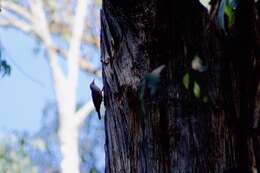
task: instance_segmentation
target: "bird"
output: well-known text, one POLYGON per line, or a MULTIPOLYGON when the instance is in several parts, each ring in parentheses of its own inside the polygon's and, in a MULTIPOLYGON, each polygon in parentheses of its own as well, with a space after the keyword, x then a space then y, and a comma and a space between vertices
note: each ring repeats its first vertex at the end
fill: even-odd
POLYGON ((144 75, 144 77, 140 82, 139 100, 140 106, 140 115, 143 117, 145 113, 144 100, 145 91, 147 88, 149 92, 148 93, 152 96, 154 96, 160 87, 160 82, 161 78, 160 76, 161 72, 165 67, 165 65, 161 65, 155 69, 151 72, 144 75))
POLYGON ((102 92, 100 88, 95 84, 95 80, 93 80, 90 85, 90 87, 92 95, 92 100, 95 107, 96 111, 98 113, 98 117, 100 121, 101 119, 100 108, 102 101, 102 92))
POLYGON ((160 85, 160 75, 161 71, 165 68, 165 65, 162 65, 160 66, 155 69, 150 73, 145 74, 144 81, 152 96, 156 93, 160 85))

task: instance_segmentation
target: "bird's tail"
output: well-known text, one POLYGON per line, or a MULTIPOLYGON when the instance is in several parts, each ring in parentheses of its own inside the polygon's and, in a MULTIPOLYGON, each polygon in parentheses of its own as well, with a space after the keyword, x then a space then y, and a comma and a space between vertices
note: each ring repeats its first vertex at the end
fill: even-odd
POLYGON ((101 116, 100 111, 97 111, 99 120, 101 120, 101 116))

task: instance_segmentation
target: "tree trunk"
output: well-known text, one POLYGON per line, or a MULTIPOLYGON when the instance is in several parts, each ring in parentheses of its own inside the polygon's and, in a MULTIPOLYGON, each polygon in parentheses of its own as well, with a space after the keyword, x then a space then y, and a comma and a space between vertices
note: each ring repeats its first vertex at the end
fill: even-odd
POLYGON ((65 85, 66 83, 64 82, 63 88, 56 88, 56 94, 58 106, 59 114, 59 126, 58 130, 59 144, 62 158, 61 159, 60 168, 60 172, 63 173, 80 173, 80 166, 79 143, 79 137, 81 121, 78 120, 78 117, 75 111, 76 103, 75 99, 73 99, 76 91, 72 85, 65 85))
POLYGON ((103 7, 101 13, 101 61, 103 65, 104 98, 106 110, 105 122, 106 136, 106 173, 128 173, 132 172, 139 173, 171 173, 229 173, 233 172, 250 173, 260 172, 260 140, 257 126, 252 126, 256 119, 253 115, 256 86, 255 77, 254 57, 256 30, 254 0, 241 0, 236 11, 236 18, 234 26, 227 35, 223 34, 204 8, 197 0, 145 0, 141 1, 129 0, 122 1, 112 0, 103 0, 103 7), (145 115, 141 117, 139 100, 140 82, 145 75, 162 64, 167 65, 161 74, 160 90, 152 96, 146 91, 144 96, 145 108, 145 115), (196 97, 192 88, 187 90, 183 84, 183 76, 188 73, 197 79, 201 88, 200 97, 196 97), (208 68, 205 72, 195 72, 191 68, 191 62, 195 56, 199 56, 208 68))
MULTIPOLYGON (((69 118, 69 116, 75 116, 75 114, 69 114, 65 119, 61 120, 59 130, 59 135, 60 147, 62 156, 61 165, 61 173, 80 173, 80 169, 79 150, 79 127, 77 123, 73 122, 74 118, 69 118)), ((65 117, 63 116, 61 115, 61 117, 65 117)))

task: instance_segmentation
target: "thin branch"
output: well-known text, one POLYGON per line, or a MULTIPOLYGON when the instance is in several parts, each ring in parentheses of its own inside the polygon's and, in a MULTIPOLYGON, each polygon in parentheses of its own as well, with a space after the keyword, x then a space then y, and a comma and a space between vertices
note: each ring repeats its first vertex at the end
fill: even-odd
POLYGON ((77 122, 78 124, 82 123, 87 116, 94 110, 94 106, 92 101, 87 101, 89 102, 85 103, 85 105, 80 108, 76 113, 75 118, 76 116, 77 122))
MULTIPOLYGON (((4 0, 1 5, 3 9, 7 10, 13 13, 18 15, 23 18, 29 21, 30 22, 34 21, 33 15, 29 13, 28 10, 19 5, 18 5, 15 3, 10 1, 4 0)), ((60 20, 60 19, 54 16, 53 21, 55 21, 51 24, 50 29, 51 32, 62 35, 62 34, 67 33, 69 32, 70 28, 71 27, 61 26, 64 24, 59 22, 60 20), (64 32, 61 32, 62 31, 64 32)), ((90 44, 92 44, 97 47, 99 47, 99 40, 90 35, 84 34, 83 37, 83 42, 90 44)), ((71 18, 72 18, 71 14, 67 14, 67 19, 69 15, 70 17, 71 18)), ((85 25, 85 29, 86 28, 89 26, 85 25)))
POLYGON ((33 33, 31 32, 35 33, 35 32, 32 26, 26 23, 21 21, 14 18, 10 18, 5 20, 0 20, 0 26, 7 27, 11 27, 16 28, 22 31, 23 32, 28 34, 29 33, 33 33))
MULTIPOLYGON (((10 1, 3 1, 2 6, 6 9, 20 16, 21 17, 26 19, 37 26, 39 26, 34 23, 37 23, 37 19, 35 19, 35 17, 42 18, 42 16, 39 16, 36 10, 37 4, 34 0, 29 0, 31 8, 31 10, 34 15, 30 14, 25 8, 10 1)), ((0 26, 7 27, 13 27, 19 29, 23 32, 27 34, 33 34, 44 41, 41 30, 36 30, 30 25, 17 19, 13 18, 11 19, 1 20, 0 22, 0 26)), ((79 64, 80 68, 88 73, 101 77, 101 72, 100 70, 96 70, 90 63, 82 58, 79 57, 79 64)), ((82 41, 85 43, 89 43, 95 45, 97 48, 99 45, 99 40, 89 35, 86 34, 82 35, 82 41)), ((68 55, 60 51, 57 51, 57 53, 61 53, 63 58, 68 59, 68 55)), ((68 33, 69 28, 65 27, 57 27, 60 28, 64 28, 68 33)), ((49 29, 52 31, 52 28, 49 29)), ((63 33, 58 33, 61 34, 63 33)))
POLYGON ((95 68, 89 63, 88 62, 88 61, 81 59, 79 60, 79 64, 81 68, 82 69, 91 74, 93 74, 97 76, 97 77, 101 77, 102 73, 101 75, 101 70, 99 70, 95 68))
MULTIPOLYGON (((40 33, 36 32, 31 25, 21 21, 14 18, 10 18, 8 19, 0 20, 0 26, 8 28, 12 28, 17 29, 25 33, 26 34, 32 34, 39 38, 43 41, 41 38, 40 33)), ((101 71, 96 69, 92 64, 82 58, 79 58, 79 64, 80 68, 90 74, 97 75, 95 76, 101 77, 101 71)), ((68 53, 63 49, 56 46, 54 46, 51 48, 55 50, 57 54, 61 55, 62 58, 67 59, 68 59, 68 53)))
MULTIPOLYGON (((64 98, 66 91, 66 82, 65 77, 58 62, 57 55, 57 54, 54 48, 51 35, 49 30, 47 21, 44 10, 42 5, 42 1, 38 0, 28 0, 29 2, 30 8, 36 20, 33 21, 33 24, 36 29, 38 33, 41 33, 40 38, 43 42, 46 48, 46 50, 48 54, 48 58, 52 76, 54 84, 54 89, 56 94, 56 98, 58 106, 60 112, 62 112, 64 107, 63 102, 64 104, 64 98)), ((61 115, 67 115, 62 113, 61 113, 61 115)))
MULTIPOLYGON (((82 58, 79 58, 79 62, 78 62, 81 69, 90 74, 95 75, 98 77, 101 77, 101 71, 96 69, 93 65, 86 60, 82 58)), ((63 49, 59 47, 56 47, 54 48, 57 53, 63 58, 66 60, 68 59, 68 54, 65 49, 63 49)))
MULTIPOLYGON (((71 29, 71 25, 69 25, 62 23, 56 19, 50 23, 50 31, 54 34, 55 34, 61 38, 65 40, 64 35, 68 34, 69 33, 71 29)), ((85 31, 82 37, 82 41, 85 45, 86 44, 93 46, 97 48, 99 48, 100 44, 99 38, 95 36, 90 34, 89 33, 88 29, 85 29, 85 31)))
POLYGON ((100 40, 96 37, 91 35, 85 34, 83 36, 83 40, 81 40, 85 43, 94 45, 97 49, 98 48, 100 47, 100 40))
POLYGON ((39 35, 40 37, 43 41, 46 47, 47 51, 49 55, 49 60, 52 71, 53 77, 55 84, 56 82, 55 87, 58 87, 55 91, 59 91, 59 88, 63 87, 65 80, 64 76, 62 72, 57 59, 57 55, 54 49, 52 48, 54 47, 52 41, 50 32, 48 26, 47 20, 43 9, 42 2, 43 1, 35 0, 28 0, 31 8, 32 14, 34 15, 36 20, 33 21, 34 26, 37 28, 37 32, 42 34, 39 35))
POLYGON ((4 0, 6 1, 2 1, 1 5, 3 8, 4 9, 11 11, 14 13, 27 20, 30 22, 34 21, 33 20, 33 16, 28 12, 28 10, 19 5, 15 4, 17 3, 12 2, 9 0, 10 1, 4 0))

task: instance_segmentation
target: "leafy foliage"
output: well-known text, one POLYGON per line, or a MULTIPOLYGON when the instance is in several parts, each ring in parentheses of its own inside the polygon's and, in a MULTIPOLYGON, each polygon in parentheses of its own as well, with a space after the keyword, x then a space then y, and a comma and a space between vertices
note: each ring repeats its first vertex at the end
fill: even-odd
MULTIPOLYGON (((21 132, 13 132, 2 134, 0 134, 0 173, 56 173, 60 171, 59 163, 61 159, 57 130, 59 124, 57 112, 55 104, 49 102, 46 106, 43 112, 44 114, 42 118, 42 126, 36 134, 31 135, 21 132)), ((104 160, 103 145, 104 134, 103 125, 99 120, 98 122, 94 114, 86 119, 81 128, 80 138, 79 140, 80 144, 81 164, 81 173, 90 173, 88 172, 99 173, 102 171, 104 164, 100 162, 104 160)))
POLYGON ((0 72, 2 72, 4 77, 4 75, 10 75, 11 73, 11 66, 6 62, 7 61, 2 59, 2 55, 1 51, 3 50, 0 50, 0 72))
POLYGON ((234 10, 230 4, 227 4, 225 7, 224 12, 227 17, 227 28, 229 28, 229 29, 234 25, 235 19, 235 8, 234 10))
POLYGON ((202 81, 205 79, 198 77, 206 74, 203 74, 203 72, 193 71, 195 70, 191 70, 188 72, 184 73, 183 77, 182 78, 182 83, 186 90, 190 91, 195 98, 200 99, 201 99, 202 102, 207 103, 208 103, 208 94, 204 85, 205 85, 205 81, 202 81))
POLYGON ((189 88, 190 80, 190 76, 188 72, 186 73, 185 73, 182 80, 183 84, 188 91, 189 88))
POLYGON ((199 85, 195 80, 193 87, 193 92, 195 97, 198 98, 201 96, 201 90, 199 85))
POLYGON ((11 66, 8 64, 7 63, 5 60, 1 60, 0 63, 0 71, 4 72, 3 73, 3 77, 5 75, 10 75, 11 73, 11 66))
MULTIPOLYGON (((42 127, 35 137, 34 144, 38 146, 37 154, 37 162, 34 163, 42 169, 40 173, 51 172, 51 173, 58 172, 59 168, 59 164, 61 157, 58 138, 58 130, 59 122, 58 111, 55 103, 51 102, 45 105, 43 113, 42 122, 42 127), (44 160, 44 165, 42 161, 42 160, 44 160)), ((82 173, 88 173, 92 170, 96 170, 97 172, 103 169, 102 166, 105 166, 100 161, 104 161, 103 144, 104 135, 103 124, 101 121, 97 120, 94 112, 89 116, 88 116, 84 122, 80 130, 79 143, 80 156, 81 162, 80 168, 82 173)))
POLYGON ((221 29, 226 33, 231 29, 235 22, 235 12, 238 2, 238 0, 221 0, 221 2, 218 10, 218 14, 217 19, 218 17, 218 23, 221 29))
POLYGON ((193 59, 191 63, 191 68, 194 70, 199 72, 203 72, 207 70, 209 68, 207 66, 203 65, 202 59, 197 55, 193 58, 193 59))
POLYGON ((206 87, 206 73, 208 69, 208 67, 207 66, 203 64, 202 59, 197 55, 196 55, 191 62, 191 69, 185 71, 182 77, 182 83, 185 89, 189 91, 194 97, 201 100, 202 102, 207 103, 208 101, 208 95, 206 87))
POLYGON ((37 167, 33 165, 32 161, 27 152, 26 151, 25 143, 24 139, 19 139, 19 137, 15 135, 11 135, 1 139, 0 150, 0 172, 7 173, 38 173, 37 167))

